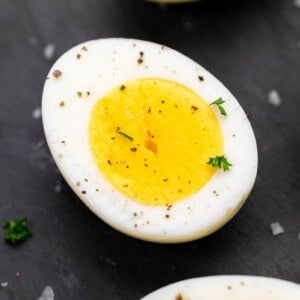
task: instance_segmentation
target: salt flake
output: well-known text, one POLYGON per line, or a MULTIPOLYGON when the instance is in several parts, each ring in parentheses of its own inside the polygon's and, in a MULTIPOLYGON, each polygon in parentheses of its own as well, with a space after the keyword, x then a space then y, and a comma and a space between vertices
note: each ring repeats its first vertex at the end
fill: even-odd
POLYGON ((271 90, 268 95, 268 102, 272 105, 276 107, 279 107, 281 104, 282 103, 281 98, 279 94, 276 90, 271 90))
POLYGON ((44 53, 44 58, 47 60, 52 60, 54 57, 55 52, 56 48, 54 44, 53 43, 49 43, 44 49, 43 55, 44 53))
POLYGON ((1 287, 3 287, 3 288, 8 286, 8 282, 3 282, 2 284, 1 282, 1 287))
POLYGON ((38 119, 41 118, 42 113, 41 112, 41 108, 38 107, 32 111, 32 116, 34 119, 38 119))
POLYGON ((54 300, 54 295, 55 297, 53 289, 49 286, 46 286, 42 294, 38 299, 39 300, 54 300))
POLYGON ((110 264, 114 266, 116 266, 116 262, 110 259, 111 258, 106 258, 106 261, 110 264))
POLYGON ((294 0, 294 6, 298 8, 300 8, 300 0, 294 0))
POLYGON ((56 193, 60 193, 62 189, 62 187, 60 183, 56 183, 54 190, 56 193))
POLYGON ((279 222, 274 222, 270 224, 270 227, 273 235, 275 236, 281 234, 285 232, 284 229, 279 222))

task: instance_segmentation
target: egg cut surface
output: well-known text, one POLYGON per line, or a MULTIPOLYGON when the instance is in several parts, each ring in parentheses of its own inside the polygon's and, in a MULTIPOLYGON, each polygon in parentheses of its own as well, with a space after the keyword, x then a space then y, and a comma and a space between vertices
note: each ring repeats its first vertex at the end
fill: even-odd
POLYGON ((257 166, 257 152, 255 138, 250 124, 243 110, 229 91, 206 70, 190 59, 170 48, 154 43, 131 39, 110 38, 90 41, 74 47, 61 56, 51 69, 45 83, 42 102, 43 124, 49 148, 62 174, 71 187, 89 208, 103 220, 119 231, 134 237, 150 241, 172 243, 192 240, 210 234, 225 224, 240 208, 249 194, 255 181, 257 166), (211 159, 225 157, 230 166, 222 170, 222 165, 211 164, 211 159), (215 101, 222 98, 222 111, 215 101))

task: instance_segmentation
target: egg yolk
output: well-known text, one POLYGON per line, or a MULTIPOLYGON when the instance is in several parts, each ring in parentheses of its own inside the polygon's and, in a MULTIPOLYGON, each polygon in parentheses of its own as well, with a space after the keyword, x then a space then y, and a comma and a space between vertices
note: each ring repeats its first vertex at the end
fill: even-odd
POLYGON ((219 121, 211 108, 201 97, 191 90, 175 82, 161 79, 138 79, 123 84, 115 88, 96 102, 91 114, 89 126, 89 140, 90 148, 96 164, 110 183, 131 198, 146 205, 170 205, 196 192, 204 186, 214 174, 216 169, 207 164, 209 158, 223 153, 223 138, 219 121))

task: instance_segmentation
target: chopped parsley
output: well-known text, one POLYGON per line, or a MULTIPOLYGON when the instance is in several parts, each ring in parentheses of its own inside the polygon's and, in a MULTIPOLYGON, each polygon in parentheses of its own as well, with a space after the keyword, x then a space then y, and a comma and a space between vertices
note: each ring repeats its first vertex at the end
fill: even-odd
POLYGON ((222 115, 227 116, 227 114, 223 106, 221 105, 226 102, 226 101, 221 98, 223 97, 221 97, 211 103, 209 104, 212 105, 217 105, 218 108, 221 114, 222 115))
POLYGON ((222 156, 210 157, 208 162, 206 163, 213 166, 214 167, 220 168, 221 169, 222 167, 224 171, 228 171, 229 169, 232 165, 227 159, 223 154, 222 156))
POLYGON ((134 137, 132 137, 125 133, 120 131, 116 131, 116 133, 117 133, 125 138, 126 138, 131 141, 135 140, 132 138, 134 137))
POLYGON ((32 234, 31 230, 28 227, 28 221, 29 220, 25 219, 18 220, 20 221, 9 220, 5 222, 3 228, 7 231, 6 233, 5 240, 6 240, 14 244, 16 244, 29 238, 32 234))

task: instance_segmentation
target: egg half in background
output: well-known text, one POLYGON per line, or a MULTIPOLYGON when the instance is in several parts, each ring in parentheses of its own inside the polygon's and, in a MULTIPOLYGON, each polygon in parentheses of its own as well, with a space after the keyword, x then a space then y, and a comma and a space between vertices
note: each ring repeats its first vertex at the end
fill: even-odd
POLYGON ((254 276, 230 275, 226 275, 224 276, 212 276, 189 279, 177 282, 164 287, 144 297, 140 300, 300 300, 300 285, 290 282, 278 279, 254 276))
POLYGON ((42 108, 44 130, 50 150, 57 165, 65 179, 74 191, 93 212, 114 228, 130 236, 149 241, 168 243, 190 241, 210 234, 228 222, 243 204, 253 187, 257 170, 257 151, 255 139, 249 120, 233 95, 214 77, 200 65, 176 51, 164 46, 150 42, 131 39, 111 38, 86 42, 71 49, 59 58, 49 72, 43 91, 42 108), (232 166, 226 171, 208 164, 210 158, 224 156, 232 166), (221 98, 225 101, 222 105, 227 115, 222 115, 217 105, 211 103, 221 98))

